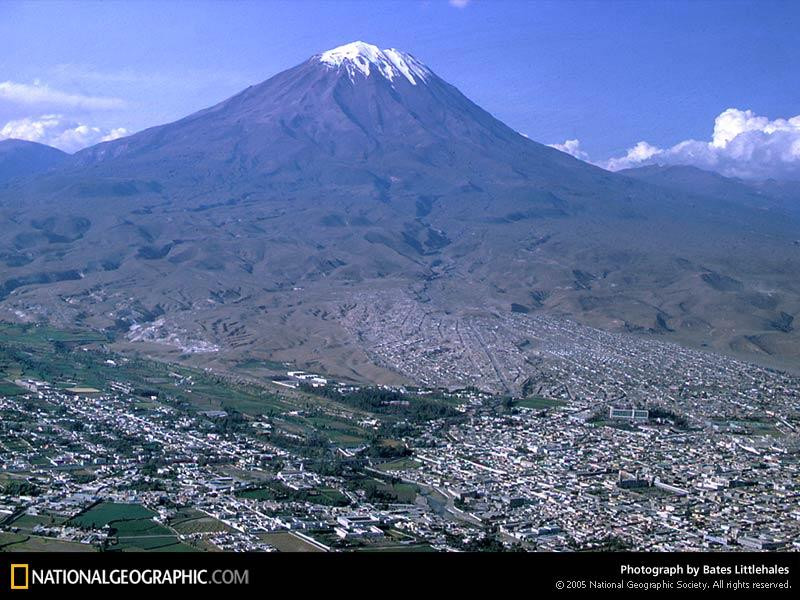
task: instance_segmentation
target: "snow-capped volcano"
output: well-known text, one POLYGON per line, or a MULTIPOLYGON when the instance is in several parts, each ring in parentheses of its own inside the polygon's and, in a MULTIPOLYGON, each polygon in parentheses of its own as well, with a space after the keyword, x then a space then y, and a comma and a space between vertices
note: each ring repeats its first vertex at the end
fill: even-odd
POLYGON ((382 50, 376 46, 362 41, 356 41, 324 52, 319 55, 319 61, 332 68, 345 70, 352 82, 358 73, 368 77, 374 70, 391 81, 400 76, 405 77, 412 85, 416 85, 418 80, 424 80, 431 75, 429 69, 411 55, 392 48, 382 50))
POLYGON ((542 173, 563 168, 579 170, 569 177, 595 177, 599 171, 564 154, 528 140, 481 109, 415 57, 399 50, 357 41, 312 55, 309 59, 218 104, 173 123, 146 130, 126 138, 88 148, 75 155, 74 161, 83 166, 104 164, 102 170, 119 176, 141 177, 144 172, 161 173, 168 162, 177 177, 208 178, 218 181, 236 180, 238 186, 243 177, 253 177, 270 186, 280 184, 304 189, 326 183, 367 184, 372 195, 385 198, 389 188, 399 188, 400 181, 426 195, 444 185, 463 186, 467 179, 477 185, 502 179, 524 184, 542 173), (429 175, 434 181, 423 183, 429 175))
MULTIPOLYGON (((236 357, 278 356, 347 376, 376 373, 371 361, 375 329, 360 329, 361 316, 412 305, 412 311, 441 310, 466 318, 495 319, 495 315, 547 311, 638 335, 653 334, 778 358, 799 365, 800 334, 789 322, 800 306, 800 255, 790 255, 800 226, 796 218, 724 195, 706 196, 693 178, 688 191, 605 171, 522 136, 465 97, 458 89, 407 54, 358 42, 322 52, 215 105, 176 121, 85 149, 37 176, 0 183, 0 314, 58 315, 57 322, 118 332, 134 323, 165 323, 165 337, 177 330, 183 339, 202 340, 236 357), (766 284, 777 291, 773 298, 760 291, 766 284)), ((498 377, 517 387, 528 375, 506 371, 498 377)), ((539 343, 519 338, 538 362, 539 343)))

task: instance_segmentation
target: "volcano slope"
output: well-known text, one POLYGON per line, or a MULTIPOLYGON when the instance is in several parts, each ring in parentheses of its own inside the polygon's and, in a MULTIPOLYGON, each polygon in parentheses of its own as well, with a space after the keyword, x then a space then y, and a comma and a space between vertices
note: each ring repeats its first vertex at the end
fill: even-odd
POLYGON ((346 317, 376 291, 384 298, 412 299, 418 310, 465 314, 542 313, 606 329, 708 347, 771 365, 791 367, 800 356, 800 342, 793 318, 800 310, 800 250, 796 213, 688 191, 602 170, 521 136, 473 103, 411 55, 356 42, 318 55, 221 103, 176 122, 83 150, 43 175, 8 181, 0 190, 0 317, 106 330, 118 346, 209 364, 260 360, 285 361, 345 377, 382 382, 406 381, 390 364, 375 364, 346 317))

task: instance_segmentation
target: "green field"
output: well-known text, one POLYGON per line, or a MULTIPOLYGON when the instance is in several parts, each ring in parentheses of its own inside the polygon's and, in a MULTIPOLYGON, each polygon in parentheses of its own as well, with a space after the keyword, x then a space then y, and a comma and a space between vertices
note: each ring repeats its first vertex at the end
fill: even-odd
POLYGON ((169 529, 149 519, 132 519, 134 520, 115 521, 110 524, 115 532, 117 543, 111 545, 110 549, 118 551, 185 551, 186 547, 180 543, 174 533, 169 529))
POLYGON ((180 534, 187 535, 199 533, 226 532, 231 530, 228 526, 216 519, 198 510, 189 508, 179 510, 179 513, 169 520, 169 526, 180 534))
POLYGON ((381 471, 387 472, 411 469, 415 469, 421 467, 421 463, 412 458, 405 457, 390 461, 377 465, 376 468, 381 471))
POLYGON ((31 535, 0 532, 0 552, 93 552, 97 549, 90 545, 50 538, 31 535))
POLYGON ((412 535, 402 531, 394 529, 389 529, 385 531, 385 537, 380 539, 372 540, 361 546, 354 549, 358 552, 430 552, 434 551, 430 545, 421 541, 412 535))
POLYGON ((117 551, 193 551, 191 547, 182 544, 172 530, 154 521, 155 512, 137 504, 124 504, 104 502, 94 506, 70 520, 69 524, 90 529, 99 529, 107 525, 111 528, 111 543, 108 550, 117 551))
POLYGON ((10 382, 6 381, 0 381, 0 396, 14 396, 29 393, 27 390, 10 382))
POLYGON ((373 501, 391 503, 413 503, 419 491, 419 487, 413 484, 396 481, 385 481, 381 479, 368 477, 358 481, 356 485, 359 488, 367 492, 367 499, 373 501))
POLYGON ((514 401, 514 406, 519 407, 533 409, 543 409, 560 407, 566 404, 563 400, 546 398, 541 396, 530 396, 514 401))
POLYGON ((275 547, 281 552, 324 552, 324 550, 288 532, 278 532, 259 535, 261 540, 275 547))
POLYGON ((83 344, 109 341, 104 334, 87 330, 82 331, 72 330, 74 331, 56 329, 43 324, 26 324, 0 323, 0 338, 6 342, 21 341, 28 345, 48 346, 55 342, 78 343, 83 344))
POLYGON ((267 369, 273 371, 285 372, 284 371, 291 366, 285 363, 264 359, 247 358, 243 360, 238 361, 235 366, 236 369, 245 370, 252 370, 267 369))
POLYGON ((38 525, 50 526, 62 524, 65 520, 63 517, 55 517, 40 515, 36 515, 22 514, 11 522, 9 525, 24 531, 30 531, 38 525))
POLYGON ((363 445, 367 442, 369 434, 361 427, 349 421, 322 414, 306 417, 305 421, 311 425, 313 429, 319 431, 328 437, 332 444, 341 447, 357 447, 363 445))
POLYGON ((240 497, 268 501, 283 501, 308 502, 316 504, 331 506, 347 506, 350 502, 346 496, 337 490, 323 487, 306 490, 295 490, 286 486, 279 482, 273 481, 257 488, 241 491, 236 494, 240 497))
POLYGON ((101 528, 107 524, 111 524, 116 521, 146 519, 151 519, 156 513, 138 504, 124 504, 107 502, 103 502, 95 505, 86 511, 74 517, 70 520, 70 524, 79 527, 95 529, 101 528))

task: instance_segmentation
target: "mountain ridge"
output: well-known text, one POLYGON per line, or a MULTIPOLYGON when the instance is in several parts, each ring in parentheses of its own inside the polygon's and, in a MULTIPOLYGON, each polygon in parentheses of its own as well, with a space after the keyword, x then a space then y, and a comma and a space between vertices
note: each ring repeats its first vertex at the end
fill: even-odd
POLYGON ((775 210, 791 214, 800 214, 800 183, 787 180, 778 181, 772 180, 748 180, 730 177, 689 165, 650 165, 618 171, 618 173, 629 177, 668 189, 711 199, 722 199, 762 210, 775 210))
POLYGON ((42 144, 25 140, 9 138, 0 141, 0 184, 15 178, 26 177, 44 172, 67 160, 69 155, 61 150, 42 144))

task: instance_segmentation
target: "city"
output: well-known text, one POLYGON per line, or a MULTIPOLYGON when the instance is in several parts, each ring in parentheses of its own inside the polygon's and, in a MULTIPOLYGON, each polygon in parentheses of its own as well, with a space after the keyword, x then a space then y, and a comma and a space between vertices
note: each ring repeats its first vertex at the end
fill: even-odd
MULTIPOLYGON (((119 357, 71 333, 70 352, 81 357, 73 372, 47 379, 19 378, 2 384, 1 416, 3 548, 222 550, 226 551, 473 550, 797 550, 800 516, 798 508, 800 393, 797 378, 730 359, 648 339, 614 335, 560 320, 512 314, 507 322, 492 322, 493 334, 537 338, 539 361, 513 396, 469 385, 429 388, 369 388, 289 368, 263 384, 240 383, 204 371, 119 357), (90 388, 73 376, 84 369, 95 370, 90 388), (569 352, 556 341, 572 338, 569 352)), ((403 359, 433 381, 448 374, 447 348, 417 338, 416 349, 439 356, 435 370, 411 353, 403 359)), ((8 374, 25 353, 13 326, 4 326, 10 343, 2 365, 8 374)), ((508 373, 524 371, 514 353, 494 356, 499 382, 513 379, 508 373)), ((45 329, 36 334, 57 349, 59 332, 45 329)), ((489 338, 479 321, 467 325, 474 339, 489 338)), ((58 371, 57 361, 44 354, 51 373, 58 371)), ((460 370, 446 375, 457 382, 460 370)))

